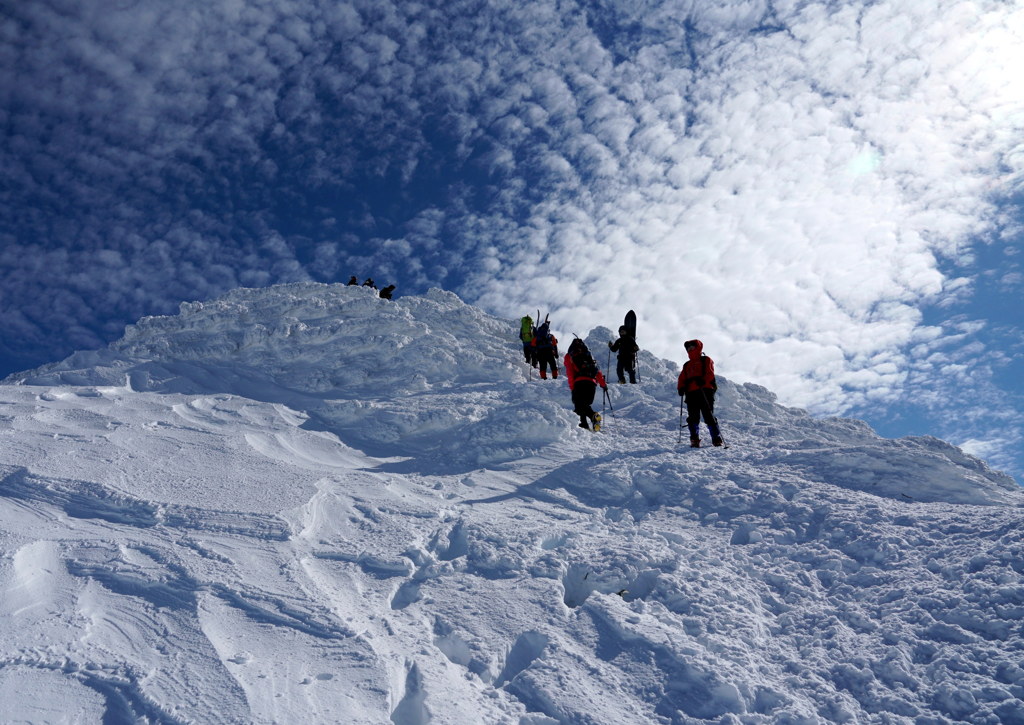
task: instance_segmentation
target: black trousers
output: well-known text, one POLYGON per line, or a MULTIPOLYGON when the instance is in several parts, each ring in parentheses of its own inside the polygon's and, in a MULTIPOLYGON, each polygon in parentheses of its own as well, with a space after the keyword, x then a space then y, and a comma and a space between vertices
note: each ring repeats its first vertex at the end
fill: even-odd
POLYGON ((537 362, 542 375, 545 374, 546 368, 550 366, 553 377, 557 377, 558 370, 553 349, 549 348, 537 349, 537 362))
POLYGON ((592 407, 596 391, 596 382, 589 380, 577 380, 574 384, 572 391, 572 400, 574 407, 574 411, 580 418, 581 424, 593 419, 595 412, 592 407))
POLYGON ((691 438, 699 438, 699 424, 702 417, 710 432, 713 437, 720 437, 718 424, 713 412, 714 406, 715 391, 708 389, 697 389, 699 390, 686 392, 685 400, 687 408, 687 422, 691 438))
POLYGON ((629 377, 629 381, 632 385, 636 383, 635 370, 635 360, 631 357, 627 359, 620 357, 617 360, 617 365, 616 370, 619 383, 625 383, 625 373, 628 373, 629 377))

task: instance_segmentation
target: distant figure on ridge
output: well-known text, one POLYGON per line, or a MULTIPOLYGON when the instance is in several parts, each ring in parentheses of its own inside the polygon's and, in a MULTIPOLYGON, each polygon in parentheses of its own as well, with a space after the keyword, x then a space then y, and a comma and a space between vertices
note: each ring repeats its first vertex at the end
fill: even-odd
POLYGON ((394 291, 396 287, 393 283, 380 290, 379 295, 381 298, 391 300, 394 291))
POLYGON ((608 343, 610 350, 617 353, 617 362, 616 371, 619 384, 625 384, 625 372, 629 373, 629 383, 636 384, 636 356, 639 348, 629 330, 626 326, 619 326, 619 337, 616 341, 608 343))
POLYGON ((532 318, 528 315, 521 317, 521 324, 519 338, 523 347, 523 351, 526 363, 535 368, 537 367, 537 361, 534 355, 533 341, 535 332, 532 318))
POLYGON ((580 418, 579 427, 599 431, 601 426, 601 415, 593 410, 592 406, 598 385, 606 392, 607 385, 604 377, 598 367, 585 343, 577 337, 572 342, 564 359, 567 379, 575 412, 580 418))
POLYGON ((710 432, 714 446, 722 446, 723 442, 718 424, 713 412, 715 394, 717 389, 713 360, 703 353, 703 343, 697 339, 685 341, 684 346, 689 358, 684 364, 677 380, 677 392, 684 397, 687 409, 686 421, 689 429, 691 447, 700 447, 699 425, 702 416, 710 432))
POLYGON ((359 284, 356 276, 352 275, 347 283, 348 286, 354 286, 359 284))
POLYGON ((558 353, 557 340, 550 332, 549 323, 546 319, 536 330, 532 342, 534 353, 534 358, 539 367, 541 379, 547 379, 546 370, 550 366, 553 380, 558 377, 558 366, 556 360, 558 353))
POLYGON ((372 278, 368 278, 364 281, 362 286, 367 287, 369 287, 375 290, 377 289, 373 279, 372 278))

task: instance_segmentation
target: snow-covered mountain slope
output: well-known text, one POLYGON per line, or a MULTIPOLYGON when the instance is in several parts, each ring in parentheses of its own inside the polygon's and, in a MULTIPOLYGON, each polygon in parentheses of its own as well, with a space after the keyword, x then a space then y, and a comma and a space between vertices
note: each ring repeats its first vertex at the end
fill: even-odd
MULTIPOLYGON (((1016 483, 939 440, 882 440, 858 420, 818 419, 778 405, 764 388, 721 380, 717 407, 730 449, 680 449, 674 364, 642 354, 639 386, 612 386, 604 433, 578 430, 563 379, 539 381, 521 361, 516 322, 495 319, 441 291, 385 302, 365 288, 306 284, 234 292, 215 302, 185 304, 178 316, 143 319, 114 345, 5 380, 0 395, 0 721, 60 722, 457 723, 1024 723, 1024 496, 1016 483)), ((587 337, 600 362, 610 333, 601 327, 587 337)))

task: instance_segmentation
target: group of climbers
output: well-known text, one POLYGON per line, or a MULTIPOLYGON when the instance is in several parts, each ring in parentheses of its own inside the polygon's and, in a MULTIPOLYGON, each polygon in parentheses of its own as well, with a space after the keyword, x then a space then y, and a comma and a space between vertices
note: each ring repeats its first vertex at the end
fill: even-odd
MULTIPOLYGON (((396 287, 393 283, 379 290, 379 297, 386 299, 392 299, 394 291, 396 287)), ((372 278, 367 278, 362 284, 361 286, 368 287, 374 290, 378 290, 374 281, 372 278)), ((358 286, 359 284, 357 277, 353 274, 347 283, 347 286, 358 286)))
MULTIPOLYGON (((721 447, 724 443, 714 411, 714 402, 717 389, 713 360, 703 353, 703 343, 697 339, 685 341, 684 346, 688 358, 678 376, 676 388, 681 400, 681 417, 684 402, 691 447, 701 447, 700 424, 702 418, 710 433, 712 445, 721 447)), ((607 396, 607 383, 592 354, 583 340, 577 337, 571 343, 563 361, 575 413, 580 417, 580 428, 600 430, 601 415, 592 408, 598 386, 607 396)), ((520 338, 526 363, 539 370, 541 380, 546 378, 549 367, 553 379, 558 378, 558 341, 552 333, 548 319, 535 328, 533 318, 527 315, 521 318, 520 338)), ((625 384, 627 374, 631 385, 637 383, 637 355, 639 348, 635 338, 636 316, 630 311, 626 318, 626 324, 619 327, 619 339, 608 342, 609 351, 617 354, 616 372, 619 384, 625 384)))
POLYGON ((552 379, 558 379, 558 366, 556 361, 558 353, 558 339, 551 333, 550 323, 547 319, 538 326, 534 326, 532 318, 528 315, 521 318, 520 339, 522 343, 526 363, 539 370, 540 379, 547 379, 547 373, 550 369, 552 379))

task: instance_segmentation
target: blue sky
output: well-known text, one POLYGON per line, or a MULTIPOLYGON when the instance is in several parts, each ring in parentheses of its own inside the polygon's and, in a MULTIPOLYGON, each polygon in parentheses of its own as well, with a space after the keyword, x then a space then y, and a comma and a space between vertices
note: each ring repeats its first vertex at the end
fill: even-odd
POLYGON ((208 299, 235 287, 371 276, 407 295, 442 286, 494 313, 514 317, 541 307, 563 333, 616 324, 630 307, 640 314, 642 346, 680 361, 682 340, 700 336, 726 378, 768 386, 787 404, 865 419, 886 435, 931 434, 961 445, 1021 479, 1024 474, 1024 434, 1021 315, 1022 171, 1024 164, 1024 9, 1015 3, 955 0, 850 2, 468 1, 407 2, 299 0, 82 3, 36 0, 0 10, 0 374, 27 368, 108 343, 142 315, 173 313, 180 301, 208 299))

